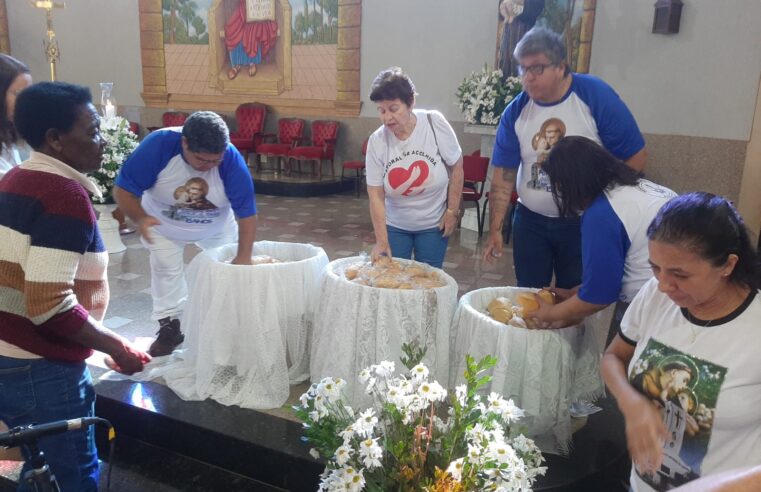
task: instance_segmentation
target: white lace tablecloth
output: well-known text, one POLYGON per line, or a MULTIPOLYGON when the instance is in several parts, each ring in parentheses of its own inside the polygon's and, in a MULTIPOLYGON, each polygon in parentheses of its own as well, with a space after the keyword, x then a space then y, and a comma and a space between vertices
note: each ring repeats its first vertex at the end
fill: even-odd
MULTIPOLYGON (((424 361, 437 381, 446 388, 449 374, 450 325, 456 307, 458 286, 453 278, 439 269, 434 269, 446 283, 444 287, 424 290, 400 290, 368 287, 348 281, 344 276, 344 269, 351 264, 362 260, 359 256, 334 261, 329 264, 323 279, 318 312, 316 318, 311 350, 310 371, 312 381, 316 382, 326 376, 339 377, 347 381, 344 394, 352 405, 359 406, 370 402, 357 378, 362 369, 384 360, 394 361, 398 371, 403 369, 400 360, 402 343, 416 340, 427 349, 424 361)), ((403 263, 407 260, 394 259, 403 263)))
POLYGON ((307 244, 259 241, 254 244, 254 255, 268 255, 283 261, 279 263, 242 266, 228 264, 237 252, 237 244, 232 244, 199 253, 187 268, 189 295, 182 321, 182 329, 186 336, 182 349, 167 357, 158 358, 132 379, 148 380, 161 377, 172 390, 185 400, 199 400, 211 398, 225 405, 238 405, 245 408, 278 408, 286 402, 291 384, 308 379, 308 334, 311 330, 322 275, 329 260, 323 249, 307 244))
POLYGON ((469 292, 461 298, 452 323, 454 338, 451 352, 450 385, 454 386, 464 382, 465 358, 467 353, 478 360, 487 354, 496 357, 498 362, 490 372, 492 380, 484 389, 485 394, 493 391, 513 400, 527 415, 518 423, 528 426, 528 436, 533 438, 544 452, 567 454, 572 435, 570 409, 571 402, 579 398, 594 399, 602 394, 603 386, 599 369, 599 363, 604 343, 593 329, 586 328, 587 323, 557 330, 532 330, 510 326, 496 321, 489 316, 486 309, 489 302, 500 295, 514 300, 518 293, 535 290, 507 287, 481 289, 469 292))

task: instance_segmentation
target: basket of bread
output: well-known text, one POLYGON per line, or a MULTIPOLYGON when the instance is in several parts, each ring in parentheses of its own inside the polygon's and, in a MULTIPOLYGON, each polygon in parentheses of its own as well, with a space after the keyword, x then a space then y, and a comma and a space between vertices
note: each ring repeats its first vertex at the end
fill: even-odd
POLYGON ((348 281, 361 285, 379 288, 407 290, 416 290, 437 288, 446 285, 446 281, 432 268, 424 264, 413 261, 400 261, 384 256, 373 262, 368 258, 363 256, 358 260, 345 266, 343 274, 348 281))
POLYGON ((513 295, 512 298, 504 295, 495 297, 486 305, 486 310, 490 317, 499 322, 516 327, 534 329, 542 328, 538 322, 531 317, 531 313, 539 309, 540 305, 536 297, 537 296, 543 301, 551 304, 555 304, 555 294, 551 291, 547 289, 542 289, 537 292, 521 292, 513 295))

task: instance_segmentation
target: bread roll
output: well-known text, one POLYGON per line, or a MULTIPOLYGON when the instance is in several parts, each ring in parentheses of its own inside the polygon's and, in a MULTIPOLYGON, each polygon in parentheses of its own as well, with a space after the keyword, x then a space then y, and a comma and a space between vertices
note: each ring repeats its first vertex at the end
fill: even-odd
POLYGON ((512 305, 509 299, 502 297, 497 297, 490 302, 487 307, 487 310, 492 318, 501 323, 507 323, 513 318, 512 305))
MULTIPOLYGON (((530 313, 539 309, 539 304, 535 297, 535 293, 523 293, 518 295, 516 301, 523 309, 523 313, 526 314, 530 313)), ((550 291, 546 289, 542 289, 536 293, 542 300, 550 304, 554 304, 554 294, 550 291)))

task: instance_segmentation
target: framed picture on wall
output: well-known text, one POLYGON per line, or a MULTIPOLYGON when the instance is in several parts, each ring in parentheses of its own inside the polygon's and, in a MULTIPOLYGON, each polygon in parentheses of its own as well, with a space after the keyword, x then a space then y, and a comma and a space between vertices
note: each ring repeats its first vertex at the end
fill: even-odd
POLYGON ((588 73, 596 4, 595 0, 498 0, 498 27, 495 60, 495 67, 501 68, 505 77, 517 75, 517 64, 513 58, 513 52, 520 38, 535 25, 547 27, 560 34, 566 47, 568 60, 572 71, 583 73, 588 73))

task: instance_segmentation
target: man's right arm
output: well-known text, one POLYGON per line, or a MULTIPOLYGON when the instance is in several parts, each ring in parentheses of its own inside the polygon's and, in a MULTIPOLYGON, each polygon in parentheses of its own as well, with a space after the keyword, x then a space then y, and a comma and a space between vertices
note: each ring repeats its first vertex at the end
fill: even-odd
POLYGON ((490 262, 494 261, 494 257, 501 257, 503 248, 502 229, 511 198, 515 185, 517 173, 517 169, 504 167, 495 167, 490 187, 489 196, 490 229, 488 238, 483 251, 483 260, 490 262))
POLYGON ((140 198, 117 185, 115 185, 113 189, 114 198, 118 206, 134 223, 138 225, 138 230, 141 236, 146 239, 149 243, 152 243, 152 238, 150 232, 150 228, 161 223, 158 219, 146 213, 141 204, 140 198))

